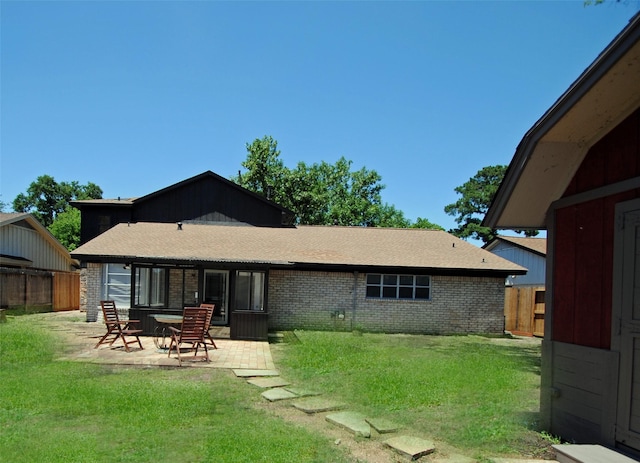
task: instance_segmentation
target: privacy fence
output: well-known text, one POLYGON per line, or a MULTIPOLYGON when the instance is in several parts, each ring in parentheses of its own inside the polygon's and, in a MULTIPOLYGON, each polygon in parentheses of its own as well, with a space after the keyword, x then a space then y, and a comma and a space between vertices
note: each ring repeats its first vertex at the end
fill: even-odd
POLYGON ((73 310, 80 309, 80 274, 75 272, 58 272, 5 268, 0 268, 0 308, 22 310, 28 313, 39 312, 73 310))
POLYGON ((518 287, 514 286, 505 288, 505 330, 517 335, 535 336, 544 337, 545 294, 545 287, 531 286, 524 286, 518 287))

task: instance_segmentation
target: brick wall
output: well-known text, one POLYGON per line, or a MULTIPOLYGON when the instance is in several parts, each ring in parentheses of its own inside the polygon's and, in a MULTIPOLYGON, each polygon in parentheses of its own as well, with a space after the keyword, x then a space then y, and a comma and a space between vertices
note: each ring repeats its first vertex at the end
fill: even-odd
POLYGON ((196 297, 196 293, 198 290, 198 272, 194 269, 171 269, 169 275, 169 301, 168 303, 170 308, 182 308, 185 306, 194 306, 197 304, 196 297), (183 283, 184 285, 184 302, 183 299, 183 283))
POLYGON ((354 274, 350 273, 288 271, 270 271, 269 280, 269 328, 273 330, 302 329, 335 330, 348 330, 359 329, 378 332, 439 334, 456 333, 502 333, 504 328, 504 278, 434 276, 431 279, 431 301, 365 299, 366 274, 357 274, 356 289, 354 304, 354 274))
POLYGON ((93 263, 89 263, 86 268, 81 270, 81 276, 80 281, 81 291, 80 309, 87 312, 87 321, 97 321, 100 310, 100 301, 102 297, 102 264, 93 263))

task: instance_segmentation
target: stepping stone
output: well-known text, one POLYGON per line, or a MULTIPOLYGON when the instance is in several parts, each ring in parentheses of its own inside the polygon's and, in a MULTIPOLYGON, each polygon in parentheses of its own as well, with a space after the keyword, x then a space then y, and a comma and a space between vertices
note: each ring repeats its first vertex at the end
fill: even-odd
POLYGON ((371 435, 371 427, 365 420, 365 416, 359 413, 346 411, 327 415, 325 419, 329 422, 335 424, 344 428, 358 436, 369 438, 371 435))
MULTIPOLYGON (((456 455, 454 454, 447 457, 437 458, 432 463, 475 463, 478 461, 472 458, 461 455, 456 455)), ((547 461, 537 460, 536 463, 554 463, 551 461, 547 461)), ((518 460, 511 460, 510 458, 509 463, 515 463, 520 461, 518 460)), ((499 460, 493 459, 491 460, 495 463, 498 463, 499 460)))
POLYGON ((341 409, 345 407, 345 405, 340 403, 321 398, 311 397, 312 398, 303 399, 299 401, 291 404, 296 408, 308 414, 311 414, 329 411, 333 411, 341 409))
POLYGON ((596 444, 557 444, 552 446, 556 453, 556 459, 560 462, 572 462, 576 461, 593 462, 620 463, 633 463, 637 461, 615 451, 596 444))
POLYGON ((276 401, 289 399, 298 397, 297 395, 283 388, 274 388, 266 391, 261 394, 264 398, 272 402, 276 401))
POLYGON ((309 390, 302 388, 300 388, 293 386, 289 387, 285 387, 285 389, 294 394, 295 394, 300 397, 305 397, 316 396, 321 395, 321 393, 309 390))
POLYGON ((379 433, 381 434, 397 432, 399 430, 400 426, 390 421, 384 419, 374 418, 367 418, 366 421, 372 427, 379 433))
POLYGON ((264 377, 246 381, 249 383, 262 388, 273 388, 286 386, 290 384, 290 383, 283 379, 279 377, 264 377))
POLYGON ((435 447, 433 443, 424 439, 408 436, 398 436, 387 440, 383 443, 401 455, 408 457, 411 461, 434 452, 435 451, 435 447))
POLYGON ((236 376, 245 378, 248 377, 257 377, 274 376, 278 376, 279 372, 275 370, 271 370, 249 369, 234 369, 233 371, 236 376))

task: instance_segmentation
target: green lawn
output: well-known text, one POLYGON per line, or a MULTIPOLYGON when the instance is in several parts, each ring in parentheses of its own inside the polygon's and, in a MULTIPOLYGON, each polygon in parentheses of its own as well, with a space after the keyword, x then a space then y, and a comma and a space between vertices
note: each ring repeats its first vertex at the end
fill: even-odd
POLYGON ((0 324, 0 461, 62 463, 117 462, 308 462, 349 461, 333 443, 257 409, 254 401, 261 400, 254 387, 239 380, 230 372, 224 370, 137 368, 118 368, 64 361, 54 361, 56 338, 29 324, 29 316, 10 317, 7 323, 0 324))
POLYGON ((538 432, 538 417, 540 374, 540 343, 521 340, 475 336, 423 336, 312 332, 296 331, 297 342, 273 349, 280 372, 290 380, 306 384, 348 403, 369 415, 388 419, 400 424, 411 433, 444 442, 471 456, 482 459, 494 456, 514 456, 541 457, 548 453, 549 442, 545 435, 538 432))
MULTIPOLYGON (((138 368, 114 367, 55 360, 60 340, 29 322, 31 316, 9 317, 7 323, 0 324, 0 461, 23 462, 203 462, 352 462, 333 441, 277 417, 266 408, 256 389, 225 370, 138 368)), ((272 345, 273 356, 282 375, 299 387, 321 391, 325 396, 348 402, 352 410, 399 423, 410 434, 432 439, 458 449, 462 453, 485 461, 492 456, 544 456, 549 443, 537 429, 540 347, 534 343, 474 336, 420 336, 317 332, 297 332, 290 343, 272 345)))

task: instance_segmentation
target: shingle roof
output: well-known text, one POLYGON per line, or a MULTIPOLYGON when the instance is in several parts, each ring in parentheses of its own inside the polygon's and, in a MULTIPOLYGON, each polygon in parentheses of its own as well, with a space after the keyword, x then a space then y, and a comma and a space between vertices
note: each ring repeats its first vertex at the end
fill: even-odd
POLYGON ((507 242, 541 255, 546 257, 547 249, 547 242, 546 238, 523 237, 519 237, 503 236, 501 235, 496 237, 494 241, 485 247, 485 249, 490 250, 494 247, 492 244, 497 242, 501 240, 507 242))
POLYGON ((524 268, 442 231, 435 230, 350 227, 301 226, 296 228, 278 228, 223 225, 183 224, 181 231, 176 224, 156 223, 137 223, 118 225, 75 250, 72 256, 84 260, 114 258, 118 259, 172 261, 262 263, 276 265, 327 265, 338 266, 435 268, 452 270, 457 269, 518 274, 525 273, 524 268))

